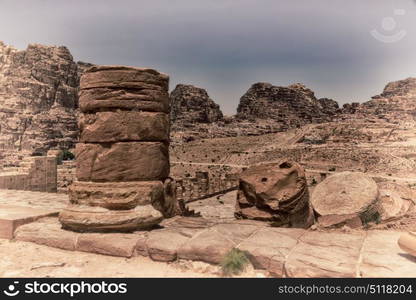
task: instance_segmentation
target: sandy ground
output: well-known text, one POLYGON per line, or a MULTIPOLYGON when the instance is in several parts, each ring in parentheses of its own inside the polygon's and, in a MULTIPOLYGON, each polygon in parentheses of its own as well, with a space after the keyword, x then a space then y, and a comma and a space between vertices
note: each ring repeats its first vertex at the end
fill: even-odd
MULTIPOLYGON (((181 261, 170 263, 157 262, 153 261, 149 258, 140 256, 128 259, 81 252, 67 251, 30 243, 0 239, 0 277, 117 277, 121 278, 132 277, 146 277, 159 278, 163 277, 180 278, 211 277, 223 277, 219 267, 200 262, 181 261)), ((268 275, 260 271, 254 271, 250 265, 245 272, 237 277, 265 277, 268 275)))
POLYGON ((34 244, 30 243, 0 239, 0 277, 218 277, 215 273, 216 269, 212 266, 204 264, 189 266, 185 264, 175 263, 170 264, 152 261, 151 259, 144 257, 134 257, 129 259, 117 257, 113 257, 80 252, 67 251, 34 244), (187 269, 192 268, 197 270, 187 269))

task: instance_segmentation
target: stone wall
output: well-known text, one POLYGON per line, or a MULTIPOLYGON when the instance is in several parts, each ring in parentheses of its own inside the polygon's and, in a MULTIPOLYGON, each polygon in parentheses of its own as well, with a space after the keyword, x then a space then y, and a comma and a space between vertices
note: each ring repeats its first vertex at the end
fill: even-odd
POLYGON ((209 176, 209 172, 197 172, 195 177, 187 177, 175 180, 176 186, 176 196, 178 200, 182 200, 186 203, 210 197, 236 189, 237 189, 238 185, 238 174, 226 174, 220 177, 209 176))
POLYGON ((56 158, 52 156, 41 156, 37 157, 28 157, 24 158, 19 167, 7 168, 0 169, 0 189, 26 190, 30 191, 53 192, 57 192, 57 167, 56 158))

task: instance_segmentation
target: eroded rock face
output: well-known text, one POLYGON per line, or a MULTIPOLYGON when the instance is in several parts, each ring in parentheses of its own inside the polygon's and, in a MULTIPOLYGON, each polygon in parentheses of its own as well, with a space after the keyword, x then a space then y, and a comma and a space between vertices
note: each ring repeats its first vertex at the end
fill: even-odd
POLYGON ((157 224, 166 216, 170 216, 175 210, 175 199, 169 177, 169 116, 166 112, 169 108, 166 95, 168 88, 168 76, 155 70, 120 66, 94 66, 86 71, 81 79, 81 109, 82 115, 80 119, 81 142, 76 145, 77 167, 77 179, 69 189, 71 205, 60 214, 60 221, 65 229, 84 232, 131 231, 142 229, 149 229, 157 224))
POLYGON ((171 93, 170 97, 172 106, 171 115, 172 122, 182 122, 191 124, 192 122, 201 123, 211 123, 219 121, 223 119, 223 115, 218 104, 215 103, 208 95, 207 90, 190 85, 178 84, 175 89, 171 93))
POLYGON ((352 113, 357 113, 394 121, 416 121, 416 78, 406 78, 408 79, 401 80, 387 84, 384 90, 380 95, 374 96, 372 100, 360 104, 356 104, 356 108, 352 113))
POLYGON ((371 214, 376 213, 375 205, 377 201, 378 193, 378 187, 376 183, 372 178, 361 172, 340 172, 327 178, 316 186, 312 194, 311 201, 313 207, 318 216, 318 223, 322 226, 326 227, 333 226, 340 226, 346 224, 352 227, 358 227, 362 225, 363 218, 371 218, 371 214))
POLYGON ((328 99, 322 99, 318 100, 315 96, 313 91, 300 84, 294 84, 287 87, 275 86, 269 83, 257 83, 252 85, 250 89, 241 97, 239 105, 237 109, 237 118, 245 120, 271 119, 279 123, 285 124, 289 127, 297 127, 308 123, 329 121, 338 111, 338 105, 335 101, 328 99))
POLYGON ((65 149, 71 148, 78 137, 77 117, 79 77, 86 65, 83 63, 77 64, 66 47, 45 46, 31 43, 26 50, 21 51, 0 42, 0 147, 3 151, 0 155, 0 160, 8 164, 7 158, 17 153, 25 155, 38 154, 46 154, 47 150, 54 147, 65 149))
POLYGON ((244 218, 265 221, 271 221, 278 226, 306 228, 312 225, 314 221, 314 217, 312 209, 309 202, 309 193, 303 168, 296 163, 288 161, 283 161, 279 163, 271 163, 253 166, 244 171, 240 176, 239 190, 237 195, 236 210, 235 214, 237 218, 244 218))

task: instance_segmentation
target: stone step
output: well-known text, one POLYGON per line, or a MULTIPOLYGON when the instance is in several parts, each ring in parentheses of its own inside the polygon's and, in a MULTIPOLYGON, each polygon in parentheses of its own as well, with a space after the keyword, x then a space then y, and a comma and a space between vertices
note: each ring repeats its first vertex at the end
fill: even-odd
POLYGON ((21 206, 10 205, 0 204, 0 238, 8 239, 12 239, 15 231, 19 226, 36 221, 40 218, 50 216, 56 216, 59 212, 56 210, 43 209, 37 208, 33 208, 21 206))

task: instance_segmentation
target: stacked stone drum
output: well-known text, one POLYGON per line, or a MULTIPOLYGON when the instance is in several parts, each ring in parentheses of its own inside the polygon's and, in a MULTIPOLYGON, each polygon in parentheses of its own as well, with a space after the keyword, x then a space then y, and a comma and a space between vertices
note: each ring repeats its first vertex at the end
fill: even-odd
MULTIPOLYGON (((86 71, 81 78, 79 104, 81 115, 79 120, 80 132, 80 141, 76 146, 77 179, 69 189, 70 204, 60 215, 60 221, 65 229, 83 232, 101 232, 112 231, 127 232, 142 229, 147 229, 159 223, 168 212, 172 203, 165 203, 166 184, 171 184, 171 180, 166 180, 169 175, 169 98, 168 91, 169 77, 155 70, 120 66, 94 66, 86 71)), ((172 202, 171 197, 167 197, 172 202)))

